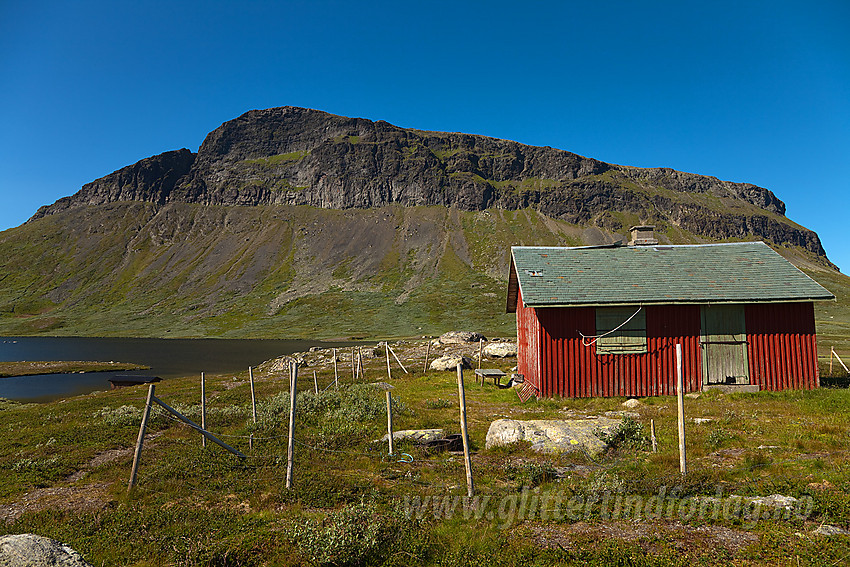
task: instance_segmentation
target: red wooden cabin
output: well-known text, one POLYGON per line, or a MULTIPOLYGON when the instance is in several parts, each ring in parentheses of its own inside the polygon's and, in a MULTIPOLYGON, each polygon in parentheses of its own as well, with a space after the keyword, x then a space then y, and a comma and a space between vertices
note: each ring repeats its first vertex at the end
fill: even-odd
POLYGON ((675 394, 676 375, 675 344, 682 344, 686 391, 698 391, 712 387, 741 388, 747 390, 811 389, 819 386, 813 301, 834 299, 833 295, 761 242, 704 245, 662 246, 649 237, 644 245, 588 247, 512 247, 507 312, 516 312, 518 340, 518 370, 541 397, 644 396, 675 394))

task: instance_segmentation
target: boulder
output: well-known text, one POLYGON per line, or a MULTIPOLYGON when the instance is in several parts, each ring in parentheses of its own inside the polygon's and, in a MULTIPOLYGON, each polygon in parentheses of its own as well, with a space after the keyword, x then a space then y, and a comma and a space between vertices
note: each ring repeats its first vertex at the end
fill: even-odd
POLYGON ((497 342, 495 343, 490 343, 483 348, 483 353, 485 356, 502 358, 507 357, 517 357, 517 346, 515 343, 505 342, 497 342))
POLYGON ((818 535, 821 535, 829 537, 839 535, 850 535, 850 532, 840 527, 828 524, 822 524, 812 532, 818 535))
POLYGON ((466 331, 450 331, 440 336, 438 340, 440 344, 458 344, 475 343, 481 340, 486 340, 487 339, 478 333, 466 331))
POLYGON ((51 539, 33 534, 19 534, 0 537, 0 564, 4 567, 92 567, 80 554, 67 545, 51 539))
POLYGON ((472 362, 470 358, 458 355, 447 355, 434 359, 430 364, 429 368, 432 370, 439 371, 454 370, 460 362, 462 364, 463 368, 470 369, 472 368, 472 362))
POLYGON ((632 398, 633 399, 629 399, 622 403, 623 406, 629 409, 633 409, 638 407, 638 406, 642 405, 640 401, 636 399, 632 398))
POLYGON ((532 420, 524 421, 509 419, 500 419, 491 423, 486 438, 486 448, 526 441, 531 442, 531 449, 542 453, 563 453, 583 450, 590 454, 600 454, 607 448, 607 444, 599 438, 599 434, 611 435, 623 420, 599 417, 591 419, 571 420, 532 420))

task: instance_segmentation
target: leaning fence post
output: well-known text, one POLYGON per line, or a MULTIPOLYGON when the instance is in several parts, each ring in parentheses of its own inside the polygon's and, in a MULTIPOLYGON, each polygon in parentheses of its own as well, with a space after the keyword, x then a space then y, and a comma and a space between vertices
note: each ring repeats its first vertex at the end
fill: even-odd
POLYGON ((474 493, 474 489, 470 455, 469 450, 469 444, 467 426, 465 394, 463 380, 462 362, 457 365, 457 375, 459 395, 461 430, 464 450, 464 454, 467 482, 468 495, 471 499, 474 493))
POLYGON ((150 384, 145 407, 143 414, 138 437, 128 487, 128 492, 132 490, 136 482, 138 468, 142 451, 143 443, 152 402, 154 396, 155 388, 155 384, 150 384))
POLYGON ((387 370, 388 379, 392 379, 391 371, 390 354, 389 346, 387 341, 385 341, 385 345, 387 370))
POLYGON ((684 384, 682 366, 682 348, 681 344, 676 344, 677 374, 677 396, 678 418, 679 447, 680 459, 680 472, 683 476, 687 473, 684 416, 684 384))
POLYGON ((287 465, 286 480, 285 487, 290 490, 292 483, 292 471, 294 455, 294 426, 297 380, 297 363, 291 361, 290 366, 291 371, 290 392, 290 410, 289 421, 288 444, 287 465))
MULTIPOLYGON (((205 391, 205 377, 204 372, 201 372, 201 428, 206 430, 206 414, 205 391)), ((206 447, 206 437, 202 437, 202 447, 206 447)))
POLYGON ((405 374, 409 374, 409 373, 406 369, 403 364, 398 357, 394 350, 390 348, 387 342, 387 347, 405 374))
MULTIPOLYGON (((850 369, 845 365, 843 361, 837 353, 833 353, 835 354, 835 357, 844 369, 846 373, 850 374, 850 369)), ((834 352, 834 348, 833 351, 834 352)))
POLYGON ((319 391, 318 390, 317 375, 315 370, 313 371, 314 385, 314 393, 317 394, 318 394, 319 391))

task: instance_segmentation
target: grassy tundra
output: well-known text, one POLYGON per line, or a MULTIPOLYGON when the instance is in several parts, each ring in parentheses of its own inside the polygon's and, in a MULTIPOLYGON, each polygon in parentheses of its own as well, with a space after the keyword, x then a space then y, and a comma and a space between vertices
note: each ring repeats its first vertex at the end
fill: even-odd
MULTIPOLYGON (((0 533, 35 533, 67 542, 94 565, 579 565, 602 564, 633 565, 822 565, 847 563, 848 535, 815 535, 820 524, 850 528, 850 460, 847 453, 850 395, 847 389, 728 395, 712 392, 686 401, 689 473, 679 476, 675 397, 644 398, 605 454, 539 455, 525 446, 485 449, 485 434, 493 419, 579 418, 623 410, 622 399, 562 399, 520 402, 514 390, 477 385, 466 371, 466 397, 478 507, 464 500, 466 485, 462 454, 432 453, 402 442, 396 450, 413 458, 388 457, 385 443, 372 443, 386 431, 385 394, 368 383, 387 379, 384 357, 366 360, 365 378, 352 383, 349 360, 340 361, 341 389, 314 395, 312 373, 316 369, 320 389, 331 385, 334 370, 327 357, 300 370, 293 490, 285 490, 289 395, 282 364, 268 363, 256 370, 257 422, 253 422, 248 374, 207 377, 207 427, 248 456, 244 461, 210 443, 203 449, 199 434, 157 410, 152 413, 136 488, 128 496, 127 485, 146 389, 134 387, 39 405, 4 403, 0 413, 0 533), (798 506, 789 511, 765 506, 753 517, 752 497, 778 494, 797 498, 798 506), (655 421, 660 451, 651 453, 648 437, 650 419, 655 421)), ((451 372, 422 373, 423 343, 399 342, 393 346, 412 373, 405 376, 393 361, 395 430, 439 427, 459 432, 456 376, 451 372)), ((156 395, 198 422, 200 414, 198 378, 183 378, 157 384, 156 395)), ((488 361, 487 366, 508 370, 514 361, 488 361)))

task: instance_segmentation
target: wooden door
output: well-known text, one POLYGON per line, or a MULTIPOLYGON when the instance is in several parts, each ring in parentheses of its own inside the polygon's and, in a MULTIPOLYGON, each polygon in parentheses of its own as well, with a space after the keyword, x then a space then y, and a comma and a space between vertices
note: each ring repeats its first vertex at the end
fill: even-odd
POLYGON ((744 313, 744 307, 740 305, 725 305, 721 306, 703 306, 701 312, 702 325, 701 340, 703 363, 703 383, 708 385, 713 384, 749 384, 748 362, 744 313))

